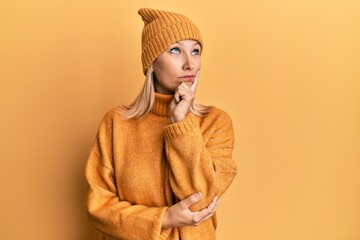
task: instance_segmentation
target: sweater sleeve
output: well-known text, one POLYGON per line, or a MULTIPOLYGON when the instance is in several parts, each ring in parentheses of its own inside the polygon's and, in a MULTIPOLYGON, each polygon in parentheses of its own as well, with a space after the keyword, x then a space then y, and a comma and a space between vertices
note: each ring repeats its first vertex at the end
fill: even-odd
POLYGON ((216 195, 220 197, 231 184, 237 172, 237 168, 232 156, 234 141, 234 136, 232 122, 229 116, 222 110, 215 116, 211 126, 206 130, 211 132, 210 138, 205 142, 200 128, 199 119, 194 115, 190 113, 182 121, 168 125, 164 128, 165 138, 165 146, 166 154, 170 167, 170 184, 174 193, 178 199, 182 200, 187 197, 196 192, 202 192, 202 199, 190 207, 190 211, 198 211, 208 206, 213 200, 216 195))
POLYGON ((165 239, 171 229, 163 230, 161 228, 163 216, 168 207, 150 207, 142 205, 134 205, 127 201, 121 201, 118 197, 113 164, 111 141, 111 119, 104 118, 101 124, 94 144, 87 161, 85 173, 87 184, 87 192, 86 209, 88 221, 98 230, 104 234, 113 238, 134 240, 141 239, 154 240, 165 239))

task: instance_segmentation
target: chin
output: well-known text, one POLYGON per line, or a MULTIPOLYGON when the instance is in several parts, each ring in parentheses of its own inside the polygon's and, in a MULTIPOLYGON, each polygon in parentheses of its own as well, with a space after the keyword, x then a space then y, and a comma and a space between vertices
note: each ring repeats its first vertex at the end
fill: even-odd
POLYGON ((189 87, 191 87, 193 83, 194 82, 189 81, 184 83, 189 87))

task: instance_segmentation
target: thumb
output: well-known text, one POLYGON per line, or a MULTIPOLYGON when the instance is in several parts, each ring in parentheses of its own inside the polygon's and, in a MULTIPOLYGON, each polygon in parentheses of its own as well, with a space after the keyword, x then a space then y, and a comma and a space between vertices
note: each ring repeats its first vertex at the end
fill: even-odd
POLYGON ((170 107, 170 111, 171 110, 176 106, 176 102, 175 97, 171 100, 169 107, 170 107))
POLYGON ((201 200, 202 196, 201 192, 197 192, 197 193, 191 195, 187 198, 181 201, 182 205, 182 207, 187 208, 188 208, 195 203, 201 200))

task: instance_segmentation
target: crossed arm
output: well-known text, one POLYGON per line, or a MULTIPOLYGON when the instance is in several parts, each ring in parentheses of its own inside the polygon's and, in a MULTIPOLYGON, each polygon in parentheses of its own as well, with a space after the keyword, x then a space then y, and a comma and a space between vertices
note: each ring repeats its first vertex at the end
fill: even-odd
MULTIPOLYGON (((165 149, 170 168, 170 185, 172 190, 179 202, 172 206, 158 207, 150 207, 142 205, 133 205, 129 202, 120 200, 117 194, 114 169, 112 163, 112 151, 103 146, 111 146, 111 140, 100 136, 112 136, 111 132, 99 134, 89 157, 86 168, 86 177, 88 184, 87 211, 89 221, 100 231, 109 236, 122 239, 148 239, 157 240, 161 235, 165 235, 174 227, 197 225, 211 217, 215 211, 218 203, 218 199, 227 189, 236 175, 236 166, 232 158, 233 140, 233 132, 231 120, 224 112, 216 110, 211 126, 208 126, 208 133, 205 140, 200 127, 199 120, 194 115, 187 113, 183 116, 172 116, 172 124, 165 127, 165 149), (200 192, 202 197, 195 195, 200 192)), ((111 118, 104 120, 99 131, 111 131, 111 118)), ((177 95, 177 100, 182 101, 186 99, 181 95, 177 95)), ((172 107, 178 106, 174 101, 172 107)))

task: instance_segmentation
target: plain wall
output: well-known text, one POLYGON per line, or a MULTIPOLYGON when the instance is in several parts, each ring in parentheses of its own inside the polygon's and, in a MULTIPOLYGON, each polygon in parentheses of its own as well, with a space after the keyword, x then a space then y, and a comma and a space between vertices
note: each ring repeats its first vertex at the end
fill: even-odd
POLYGON ((216 105, 229 113, 234 123, 236 142, 234 154, 239 174, 221 200, 218 209, 218 239, 224 240, 360 240, 360 13, 359 0, 279 1, 172 1, 153 1, 13 0, 0 2, 0 124, 1 128, 0 175, 0 239, 94 240, 97 234, 86 221, 84 208, 85 190, 84 167, 101 118, 107 110, 121 103, 129 104, 140 91, 144 78, 140 61, 142 21, 136 11, 141 7, 150 7, 182 13, 192 19, 200 29, 204 39, 203 65, 196 97, 201 103, 216 105))

